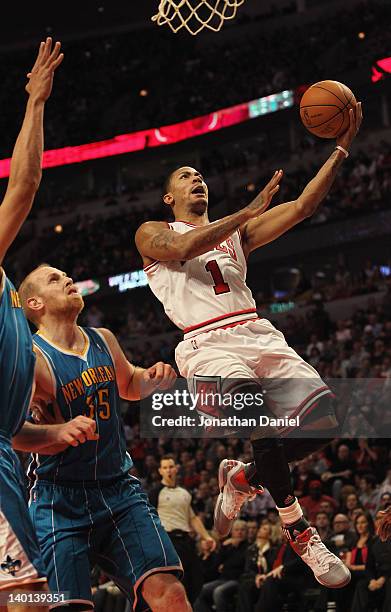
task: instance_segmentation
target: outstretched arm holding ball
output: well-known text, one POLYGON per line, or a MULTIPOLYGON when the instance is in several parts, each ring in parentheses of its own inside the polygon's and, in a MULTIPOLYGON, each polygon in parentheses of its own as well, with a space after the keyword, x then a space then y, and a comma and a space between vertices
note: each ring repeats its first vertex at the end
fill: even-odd
POLYGON ((252 251, 274 240, 307 217, 313 215, 327 195, 336 177, 339 168, 348 155, 351 144, 358 132, 362 121, 362 113, 361 102, 358 102, 355 107, 349 110, 349 128, 336 139, 336 148, 320 169, 316 175, 306 186, 301 194, 296 200, 279 205, 259 216, 246 222, 242 227, 243 248, 246 256, 252 251))

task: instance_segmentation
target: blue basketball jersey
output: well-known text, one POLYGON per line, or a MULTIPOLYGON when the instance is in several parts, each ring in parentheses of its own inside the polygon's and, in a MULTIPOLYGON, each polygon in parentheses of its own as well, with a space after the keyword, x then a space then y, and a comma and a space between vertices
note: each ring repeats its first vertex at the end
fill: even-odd
POLYGON ((56 402, 65 421, 81 415, 95 419, 99 440, 86 442, 77 447, 70 446, 63 452, 53 456, 35 455, 35 465, 31 465, 29 471, 30 478, 35 474, 38 479, 57 482, 70 481, 97 481, 114 479, 126 474, 132 465, 131 459, 126 450, 126 444, 120 410, 120 399, 117 386, 114 364, 106 341, 98 331, 91 328, 80 328, 85 337, 85 347, 82 354, 63 349, 55 345, 38 333, 33 336, 34 344, 42 354, 52 375, 56 402))
POLYGON ((1 386, 0 397, 0 435, 9 439, 19 430, 25 419, 31 398, 34 371, 35 357, 32 346, 32 339, 29 327, 22 308, 18 293, 3 271, 0 280, 0 382, 1 386))

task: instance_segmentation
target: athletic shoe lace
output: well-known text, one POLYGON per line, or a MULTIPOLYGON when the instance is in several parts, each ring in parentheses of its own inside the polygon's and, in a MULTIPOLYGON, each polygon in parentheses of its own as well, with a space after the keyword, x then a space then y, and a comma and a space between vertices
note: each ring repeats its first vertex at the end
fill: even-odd
POLYGON ((227 518, 232 519, 236 517, 240 511, 242 506, 249 498, 249 493, 246 493, 231 489, 230 491, 226 491, 225 493, 223 505, 224 507, 223 511, 227 518))
POLYGON ((329 570, 329 564, 336 561, 335 555, 329 551, 322 541, 318 533, 314 533, 309 540, 307 544, 307 548, 304 554, 308 563, 313 569, 317 568, 326 572, 329 570))
POLYGON ((233 495, 233 510, 235 514, 239 512, 240 511, 242 506, 248 498, 248 493, 244 493, 237 491, 235 491, 233 495))

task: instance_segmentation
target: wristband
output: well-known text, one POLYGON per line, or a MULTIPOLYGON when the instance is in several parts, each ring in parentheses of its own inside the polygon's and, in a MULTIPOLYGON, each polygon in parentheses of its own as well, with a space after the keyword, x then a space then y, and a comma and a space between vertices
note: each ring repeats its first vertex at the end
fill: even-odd
POLYGON ((346 159, 349 155, 349 152, 341 146, 337 144, 336 149, 340 151, 344 154, 344 155, 346 159))

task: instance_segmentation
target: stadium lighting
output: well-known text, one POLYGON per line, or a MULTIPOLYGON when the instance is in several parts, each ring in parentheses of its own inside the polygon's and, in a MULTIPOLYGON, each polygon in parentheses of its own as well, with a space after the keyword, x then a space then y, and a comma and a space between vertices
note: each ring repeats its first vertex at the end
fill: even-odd
MULTIPOLYGON (((44 151, 42 168, 57 167, 67 165, 129 153, 159 146, 169 145, 239 124, 260 116, 293 107, 295 102, 293 89, 285 91, 216 111, 200 117, 174 124, 116 136, 110 139, 76 146, 70 146, 44 151)), ((8 177, 10 168, 10 158, 0 160, 0 178, 8 177)))

